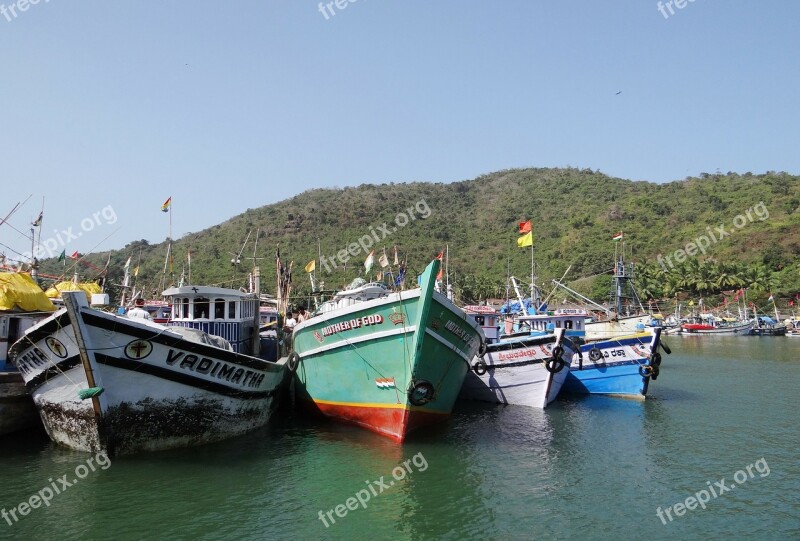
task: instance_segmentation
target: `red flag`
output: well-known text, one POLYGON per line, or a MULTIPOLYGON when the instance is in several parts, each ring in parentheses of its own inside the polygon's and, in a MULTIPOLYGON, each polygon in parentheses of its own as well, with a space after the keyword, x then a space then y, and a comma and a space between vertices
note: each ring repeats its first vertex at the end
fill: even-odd
MULTIPOLYGON (((440 264, 440 269, 436 277, 437 281, 441 280, 442 276, 443 270, 442 266, 440 264)), ((444 251, 440 251, 436 258, 437 260, 442 261, 443 259, 444 251)))
POLYGON ((79 254, 78 251, 75 251, 74 253, 70 255, 70 258, 73 259, 77 259, 79 258, 79 254))
POLYGON ((532 225, 531 220, 527 220, 527 221, 519 223, 519 232, 520 234, 524 234, 528 233, 532 231, 532 225))

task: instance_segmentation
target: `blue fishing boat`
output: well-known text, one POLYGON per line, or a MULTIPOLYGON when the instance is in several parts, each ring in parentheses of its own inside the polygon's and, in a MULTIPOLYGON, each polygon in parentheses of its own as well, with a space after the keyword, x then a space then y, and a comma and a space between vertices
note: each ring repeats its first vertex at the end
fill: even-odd
POLYGON ((582 309, 565 309, 549 312, 541 310, 533 314, 515 318, 513 336, 552 334, 564 328, 564 334, 574 343, 580 344, 580 351, 574 355, 571 366, 561 390, 568 394, 602 394, 642 398, 646 396, 650 381, 658 378, 662 359, 659 348, 669 354, 669 348, 661 342, 661 328, 640 326, 634 333, 599 339, 586 340, 586 329, 589 313, 582 309))

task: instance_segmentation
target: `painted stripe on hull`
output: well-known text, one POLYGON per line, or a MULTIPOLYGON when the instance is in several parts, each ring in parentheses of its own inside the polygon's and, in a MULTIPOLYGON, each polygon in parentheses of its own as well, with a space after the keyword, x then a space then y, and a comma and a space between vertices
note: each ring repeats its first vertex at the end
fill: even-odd
POLYGON ((366 407, 359 405, 328 403, 320 401, 308 403, 320 413, 326 416, 349 424, 353 424, 390 438, 398 443, 402 443, 409 432, 420 427, 441 422, 448 418, 448 413, 419 409, 410 409, 402 406, 398 407, 381 407, 373 405, 366 407))
POLYGON ((385 331, 374 332, 370 334, 351 339, 340 340, 334 343, 317 348, 303 351, 302 356, 306 357, 315 355, 340 348, 359 344, 360 343, 402 334, 413 333, 417 327, 412 325, 402 328, 385 331))
POLYGON ((162 379, 216 393, 222 395, 242 399, 261 399, 276 395, 280 387, 265 391, 244 391, 219 383, 202 379, 145 363, 136 363, 127 359, 121 359, 95 352, 95 358, 98 363, 118 368, 146 374, 162 379))

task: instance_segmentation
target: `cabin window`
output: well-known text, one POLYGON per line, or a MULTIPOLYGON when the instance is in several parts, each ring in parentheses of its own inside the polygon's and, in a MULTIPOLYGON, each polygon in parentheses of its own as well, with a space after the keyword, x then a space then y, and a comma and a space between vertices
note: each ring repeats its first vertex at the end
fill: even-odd
POLYGON ((229 301, 228 304, 228 318, 231 319, 235 319, 236 317, 235 301, 229 301))
POLYGON ((576 324, 576 329, 580 330, 581 328, 581 321, 577 321, 576 324))
POLYGON ((483 326, 485 322, 485 320, 483 316, 476 316, 475 319, 475 321, 478 325, 483 326))
POLYGON ((194 301, 194 319, 204 319, 209 317, 209 299, 201 297, 197 297, 194 301))
POLYGON ((556 328, 561 328, 561 323, 560 321, 556 321, 556 328))
POLYGON ((565 323, 565 329, 572 329, 573 327, 573 321, 569 320, 566 320, 565 323))
POLYGON ((187 298, 183 298, 182 300, 182 304, 183 308, 181 317, 185 318, 189 318, 190 316, 189 303, 189 299, 187 298))
POLYGON ((225 319, 225 303, 224 299, 219 298, 214 301, 214 319, 225 319))

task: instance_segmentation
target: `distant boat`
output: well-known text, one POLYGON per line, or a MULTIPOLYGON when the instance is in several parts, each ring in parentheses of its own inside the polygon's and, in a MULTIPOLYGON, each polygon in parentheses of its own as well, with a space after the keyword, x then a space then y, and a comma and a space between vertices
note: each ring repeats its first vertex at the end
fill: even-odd
POLYGON ((404 441, 410 431, 422 426, 444 421, 450 414, 472 360, 484 341, 480 327, 443 295, 433 290, 441 261, 433 260, 421 275, 419 288, 394 293, 381 283, 358 280, 323 304, 315 315, 294 328, 294 353, 289 362, 300 363, 295 374, 299 398, 310 408, 330 418, 357 425, 400 442, 404 441))
POLYGON ((50 438, 58 443, 77 450, 119 455, 204 444, 243 434, 266 424, 277 403, 286 377, 286 358, 274 363, 258 357, 259 338, 257 330, 258 303, 255 295, 222 288, 191 286, 164 291, 175 307, 171 327, 90 309, 84 293, 63 293, 65 308, 29 329, 12 348, 12 356, 32 394, 50 438))
POLYGON ((748 335, 756 324, 755 321, 743 321, 733 318, 722 318, 714 316, 710 314, 702 314, 691 318, 686 322, 682 323, 681 328, 682 334, 695 335, 748 335))
POLYGON ((757 336, 785 336, 787 333, 787 326, 781 323, 777 320, 766 316, 757 316, 755 323, 750 332, 750 335, 757 336))
POLYGON ((56 309, 30 275, 24 273, 2 272, 0 276, 0 436, 42 424, 33 401, 25 386, 23 378, 15 365, 9 363, 8 352, 10 346, 29 328, 46 317, 56 309))

